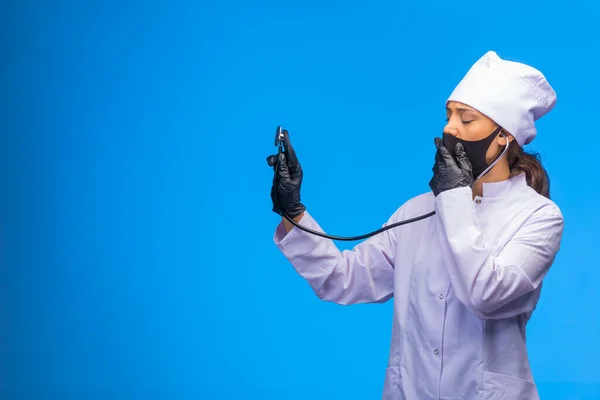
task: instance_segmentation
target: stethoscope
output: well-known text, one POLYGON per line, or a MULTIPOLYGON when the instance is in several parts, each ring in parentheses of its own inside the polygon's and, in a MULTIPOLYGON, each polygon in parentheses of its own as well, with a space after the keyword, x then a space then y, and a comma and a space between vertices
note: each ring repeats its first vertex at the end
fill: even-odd
MULTIPOLYGON (((283 208, 276 192, 277 201, 279 202, 279 208, 281 211, 284 218, 296 227, 308 233, 322 237, 340 241, 356 241, 371 237, 378 234, 393 228, 422 220, 431 217, 437 213, 434 211, 412 218, 396 222, 366 234, 348 237, 332 235, 310 229, 299 224, 290 217, 283 208)), ((480 178, 493 168, 496 164, 504 155, 507 151, 509 146, 509 142, 507 139, 505 148, 503 151, 474 181, 480 178)), ((281 126, 278 126, 275 137, 275 146, 278 147, 278 155, 283 152, 283 135, 281 126)), ((275 169, 275 179, 277 179, 277 172, 275 169)))

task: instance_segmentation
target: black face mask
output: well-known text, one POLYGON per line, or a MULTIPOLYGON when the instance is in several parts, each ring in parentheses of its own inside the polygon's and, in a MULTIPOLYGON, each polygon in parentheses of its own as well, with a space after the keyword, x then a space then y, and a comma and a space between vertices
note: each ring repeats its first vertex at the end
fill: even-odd
POLYGON ((489 165, 486 160, 486 155, 490 145, 502 128, 499 127, 491 133, 488 137, 477 141, 468 141, 461 139, 449 134, 443 133, 443 142, 445 146, 454 158, 456 157, 455 151, 456 153, 455 147, 458 142, 462 143, 466 154, 472 166, 473 172, 473 178, 477 179, 479 176, 489 165))

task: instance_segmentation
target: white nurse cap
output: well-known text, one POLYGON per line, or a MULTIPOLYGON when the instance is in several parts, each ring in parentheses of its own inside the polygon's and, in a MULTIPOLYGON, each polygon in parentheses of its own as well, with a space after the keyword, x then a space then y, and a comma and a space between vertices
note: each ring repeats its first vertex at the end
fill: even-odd
POLYGON ((515 137, 520 146, 530 143, 535 137, 537 132, 534 122, 550 111, 556 103, 556 94, 542 73, 533 67, 521 63, 503 60, 494 51, 489 51, 473 65, 454 90, 448 100, 463 103, 477 110, 491 119, 515 137))

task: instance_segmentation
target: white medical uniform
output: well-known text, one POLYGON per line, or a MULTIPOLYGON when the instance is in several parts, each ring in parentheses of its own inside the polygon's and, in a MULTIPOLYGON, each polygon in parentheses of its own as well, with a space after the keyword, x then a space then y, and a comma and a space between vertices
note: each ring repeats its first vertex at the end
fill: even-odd
MULTIPOLYGON (((294 228, 287 234, 282 224, 277 227, 274 241, 299 274, 307 280, 319 298, 344 305, 386 301, 393 298, 394 310, 391 345, 383 392, 385 400, 482 399, 531 400, 539 398, 529 365, 525 339, 526 325, 538 301, 543 280, 558 252, 563 230, 563 219, 559 208, 550 200, 538 194, 527 185, 524 173, 505 181, 483 184, 483 196, 473 198, 471 188, 459 188, 441 193, 436 199, 430 192, 413 198, 396 211, 387 223, 413 218, 436 209, 433 217, 386 231, 358 244, 352 251, 340 251, 332 241, 294 228)), ((307 211, 299 223, 311 229, 323 231, 307 211)))

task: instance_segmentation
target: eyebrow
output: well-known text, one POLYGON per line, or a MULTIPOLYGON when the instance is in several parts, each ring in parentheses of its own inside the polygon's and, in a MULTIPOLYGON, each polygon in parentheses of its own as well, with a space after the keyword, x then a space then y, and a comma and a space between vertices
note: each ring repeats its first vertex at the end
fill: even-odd
MULTIPOLYGON (((468 108, 460 107, 456 107, 456 110, 464 112, 470 111, 468 112, 475 112, 475 110, 468 108)), ((453 110, 448 107, 446 107, 447 112, 448 111, 452 111, 453 110)))

